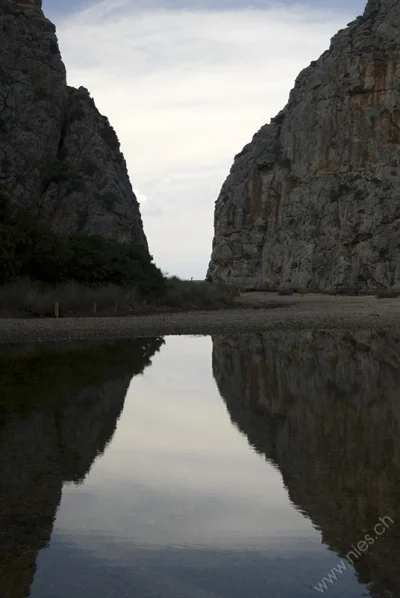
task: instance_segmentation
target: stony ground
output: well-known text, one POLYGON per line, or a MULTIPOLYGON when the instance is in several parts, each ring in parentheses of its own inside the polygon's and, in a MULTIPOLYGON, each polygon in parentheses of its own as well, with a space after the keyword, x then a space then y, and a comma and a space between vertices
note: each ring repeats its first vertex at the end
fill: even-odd
POLYGON ((359 328, 370 329, 393 327, 400 327, 400 299, 378 299, 374 297, 352 297, 317 295, 297 295, 282 297, 274 294, 252 293, 241 297, 236 309, 203 312, 199 311, 180 313, 114 318, 19 319, 0 319, 0 343, 11 343, 39 341, 88 340, 128 338, 138 336, 153 336, 195 334, 200 335, 258 332, 270 329, 327 328, 355 329, 359 328))

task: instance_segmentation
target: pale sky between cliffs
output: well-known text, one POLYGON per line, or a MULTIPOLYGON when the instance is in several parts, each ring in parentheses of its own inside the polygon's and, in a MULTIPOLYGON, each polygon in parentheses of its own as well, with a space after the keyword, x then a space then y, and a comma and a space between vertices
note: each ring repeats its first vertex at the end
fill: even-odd
POLYGON ((330 39, 337 31, 364 11, 365 0, 290 2, 243 2, 238 0, 154 2, 150 0, 105 0, 100 2, 43 0, 44 13, 56 23, 62 56, 67 68, 69 84, 78 87, 82 84, 89 89, 100 111, 107 116, 118 134, 133 186, 140 202, 145 232, 157 265, 165 272, 187 278, 204 279, 210 256, 213 232, 214 205, 234 158, 259 128, 283 108, 298 73, 329 47, 330 39))

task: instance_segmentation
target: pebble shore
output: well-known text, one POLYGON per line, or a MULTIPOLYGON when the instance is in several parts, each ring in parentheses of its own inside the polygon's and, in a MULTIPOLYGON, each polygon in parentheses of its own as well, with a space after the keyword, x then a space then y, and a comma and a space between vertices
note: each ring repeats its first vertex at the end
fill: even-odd
POLYGON ((62 318, 58 319, 0 319, 0 343, 12 343, 89 340, 105 340, 174 335, 204 335, 249 333, 270 330, 317 329, 380 329, 400 327, 400 299, 378 299, 374 297, 354 297, 311 295, 282 297, 270 294, 253 293, 240 299, 240 305, 235 308, 215 311, 200 311, 121 317, 62 318))

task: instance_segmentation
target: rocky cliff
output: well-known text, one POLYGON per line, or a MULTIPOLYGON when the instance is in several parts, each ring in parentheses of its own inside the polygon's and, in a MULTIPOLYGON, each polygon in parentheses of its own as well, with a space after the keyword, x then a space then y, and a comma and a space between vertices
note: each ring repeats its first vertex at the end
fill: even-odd
POLYGON ((332 40, 330 48, 298 76, 286 107, 256 134, 253 139, 236 158, 216 204, 213 251, 208 273, 210 280, 234 283, 244 287, 282 287, 287 286, 318 287, 322 289, 400 287, 400 195, 399 190, 400 138, 400 5, 397 0, 369 0, 364 14, 338 33, 332 40))
POLYGON ((374 528, 381 517, 390 517, 393 523, 354 564, 360 583, 369 584, 370 595, 377 598, 400 595, 400 574, 396 557, 400 532, 400 412, 399 404, 400 368, 399 334, 395 332, 380 332, 298 331, 213 338, 213 371, 220 392, 233 422, 258 452, 279 467, 292 502, 303 513, 320 529, 324 543, 343 558, 368 532, 375 537, 374 528))
POLYGON ((38 217, 48 220, 56 232, 65 233, 80 231, 101 235, 122 241, 147 246, 138 203, 132 189, 117 137, 108 120, 99 113, 87 90, 82 87, 77 90, 67 86, 65 68, 60 55, 54 25, 44 17, 41 7, 41 0, 0 0, 0 190, 10 198, 14 205, 32 208, 38 217))

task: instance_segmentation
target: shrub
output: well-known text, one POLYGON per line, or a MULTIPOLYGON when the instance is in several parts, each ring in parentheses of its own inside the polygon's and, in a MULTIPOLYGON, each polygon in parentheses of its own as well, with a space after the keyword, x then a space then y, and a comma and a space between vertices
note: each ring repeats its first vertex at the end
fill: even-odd
POLYGON ((37 225, 36 227, 18 231, 16 254, 18 265, 18 275, 24 277, 29 277, 35 280, 50 283, 58 283, 68 278, 68 265, 72 257, 72 253, 66 238, 57 236, 46 227, 37 225))
POLYGON ((98 236, 78 233, 69 237, 69 244, 72 254, 67 270, 67 278, 86 284, 112 284, 120 286, 136 286, 144 296, 151 295, 159 296, 164 291, 165 281, 161 272, 153 263, 153 258, 140 246, 127 245, 98 236))
POLYGON ((160 301, 165 306, 184 309, 215 308, 224 307, 232 305, 235 297, 239 296, 239 292, 237 288, 229 285, 215 283, 211 284, 207 281, 201 282, 184 281, 176 277, 171 277, 166 282, 166 289, 165 294, 160 301))
POLYGON ((57 284, 70 280, 92 286, 107 285, 134 287, 144 296, 158 298, 165 290, 165 279, 161 272, 155 265, 152 257, 143 247, 125 244, 98 236, 79 233, 68 236, 57 236, 47 224, 37 222, 32 212, 24 210, 11 217, 8 210, 7 198, 0 196, 0 285, 10 281, 15 277, 26 277, 46 284, 57 284))
POLYGON ((288 288, 278 289, 278 295, 283 296, 289 296, 293 295, 294 292, 293 289, 288 288))

